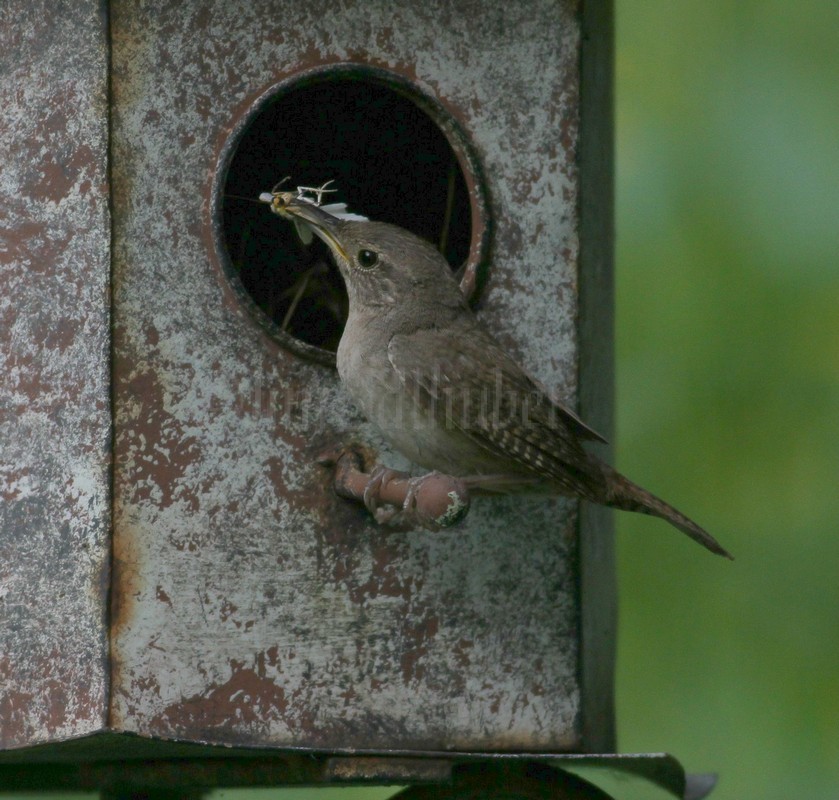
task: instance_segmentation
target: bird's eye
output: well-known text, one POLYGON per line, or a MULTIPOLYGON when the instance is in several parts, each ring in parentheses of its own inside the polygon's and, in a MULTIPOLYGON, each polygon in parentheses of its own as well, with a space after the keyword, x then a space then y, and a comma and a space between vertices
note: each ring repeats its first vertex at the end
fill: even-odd
POLYGON ((360 266, 367 269, 374 267, 379 259, 379 255, 374 251, 366 249, 361 249, 357 255, 357 260, 360 266))

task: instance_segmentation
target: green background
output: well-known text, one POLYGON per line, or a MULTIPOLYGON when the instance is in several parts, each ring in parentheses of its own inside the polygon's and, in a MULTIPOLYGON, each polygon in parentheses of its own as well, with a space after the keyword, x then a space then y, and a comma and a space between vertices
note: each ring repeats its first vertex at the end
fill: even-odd
MULTIPOLYGON (((733 563, 713 557, 655 520, 618 514, 620 617, 618 688, 619 749, 624 752, 668 750, 693 771, 719 770, 718 800, 839 798, 839 235, 839 5, 835 1, 617 0, 617 463, 624 472, 682 507, 715 534, 737 557, 733 563)), ((218 791, 225 798, 381 798, 389 790, 218 791)), ((661 791, 620 779, 608 785, 621 798, 662 798, 661 791)))
POLYGON ((722 777, 714 798, 839 798, 839 4, 832 2, 617 2, 617 21, 617 300, 618 466, 695 514, 737 556, 734 564, 707 557, 646 521, 621 514, 618 521, 621 613, 617 696, 621 750, 667 748, 693 770, 716 769, 722 777))

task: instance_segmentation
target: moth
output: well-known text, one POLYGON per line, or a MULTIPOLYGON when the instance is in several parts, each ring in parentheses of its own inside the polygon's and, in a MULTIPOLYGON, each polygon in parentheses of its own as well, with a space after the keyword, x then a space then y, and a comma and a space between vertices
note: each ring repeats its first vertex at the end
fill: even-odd
POLYGON ((296 231, 302 242, 306 245, 311 243, 314 235, 310 226, 298 216, 287 213, 286 209, 291 202, 302 202, 311 204, 339 219, 358 221, 369 221, 367 217, 347 211, 347 203, 333 203, 323 204, 324 194, 333 193, 338 189, 328 188, 335 180, 329 180, 319 187, 296 186, 296 191, 281 191, 280 187, 289 179, 286 177, 276 184, 270 192, 264 192, 260 194, 258 199, 262 202, 268 203, 272 212, 293 223, 296 231))

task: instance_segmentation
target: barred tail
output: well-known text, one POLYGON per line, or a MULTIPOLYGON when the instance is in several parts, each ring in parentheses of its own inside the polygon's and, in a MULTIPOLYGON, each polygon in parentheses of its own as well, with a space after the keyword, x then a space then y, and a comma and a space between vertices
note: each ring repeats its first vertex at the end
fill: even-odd
POLYGON ((712 552, 733 560, 733 556, 718 543, 708 532, 670 505, 631 481, 604 463, 603 468, 608 485, 608 497, 605 504, 611 507, 655 516, 665 520, 697 542, 712 552))

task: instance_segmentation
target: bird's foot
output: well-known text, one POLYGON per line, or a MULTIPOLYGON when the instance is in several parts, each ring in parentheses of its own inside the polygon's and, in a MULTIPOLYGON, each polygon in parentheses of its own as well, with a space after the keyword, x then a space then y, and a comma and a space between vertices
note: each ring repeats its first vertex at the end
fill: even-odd
POLYGON ((372 472, 364 494, 364 502, 378 523, 396 530, 406 531, 421 528, 435 532, 458 523, 464 519, 469 510, 470 502, 468 491, 459 479, 437 472, 415 477, 378 465, 372 472))
POLYGON ((381 524, 388 524, 396 512, 395 507, 382 508, 382 503, 388 503, 382 499, 389 485, 393 480, 404 477, 405 473, 401 473, 381 465, 376 465, 369 474, 362 496, 363 503, 374 518, 381 524))
POLYGON ((335 466, 334 489, 339 496, 363 502, 377 522, 390 528, 405 531, 420 527, 434 531, 457 524, 465 518, 470 506, 469 491, 464 482, 457 478, 436 472, 417 477, 378 465, 367 474, 363 469, 363 461, 359 453, 352 449, 344 449, 319 459, 322 464, 335 466))

